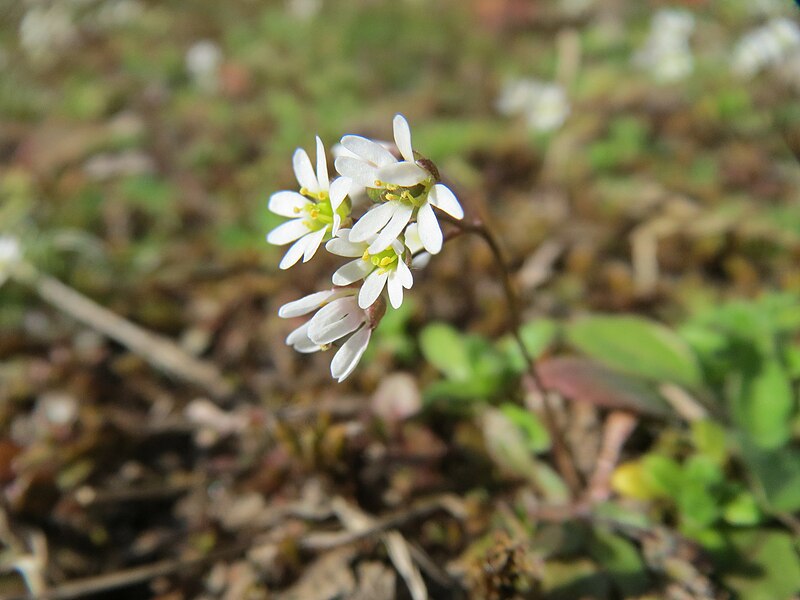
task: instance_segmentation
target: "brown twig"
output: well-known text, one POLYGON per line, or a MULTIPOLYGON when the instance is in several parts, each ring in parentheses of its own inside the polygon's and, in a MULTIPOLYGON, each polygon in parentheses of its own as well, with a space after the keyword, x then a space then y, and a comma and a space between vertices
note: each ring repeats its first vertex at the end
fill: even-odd
POLYGON ((148 331, 105 308, 56 279, 37 270, 33 265, 23 264, 12 273, 15 279, 33 288, 41 298, 74 319, 100 332, 121 344, 154 366, 174 376, 199 386, 216 399, 231 395, 233 388, 215 365, 192 356, 172 341, 148 331))
MULTIPOLYGON (((138 584, 158 577, 172 574, 186 568, 194 567, 220 559, 240 554, 247 549, 248 544, 239 545, 213 553, 203 557, 166 560, 108 574, 76 580, 37 594, 35 600, 68 600, 85 597, 97 593, 138 584)), ((0 600, 33 600, 33 596, 23 595, 1 596, 0 600)))
POLYGON ((439 510, 443 510, 458 517, 463 517, 463 510, 460 500, 453 496, 443 495, 432 499, 420 502, 402 512, 374 519, 370 523, 368 527, 332 532, 323 532, 307 534, 300 542, 301 548, 311 551, 323 551, 381 534, 389 530, 397 528, 410 521, 425 517, 439 510))

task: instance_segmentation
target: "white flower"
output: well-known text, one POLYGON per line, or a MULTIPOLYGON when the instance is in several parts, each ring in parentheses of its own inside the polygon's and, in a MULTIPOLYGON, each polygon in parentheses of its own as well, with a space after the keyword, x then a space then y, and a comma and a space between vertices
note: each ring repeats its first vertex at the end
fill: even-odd
POLYGON ((77 38, 78 30, 73 20, 73 16, 66 6, 55 3, 50 7, 36 6, 28 10, 21 20, 18 31, 20 44, 26 52, 32 59, 42 61, 55 57, 57 53, 64 50, 77 38))
POLYGON ((499 112, 507 116, 523 116, 529 128, 535 130, 545 132, 555 130, 562 126, 570 112, 570 105, 563 88, 559 84, 542 82, 531 79, 519 79, 507 82, 502 89, 496 105, 499 112))
POLYGON ((22 258, 22 251, 18 240, 14 237, 7 235, 0 235, 0 285, 2 285, 9 277, 13 268, 22 258))
POLYGON ((353 227, 349 240, 353 242, 362 242, 372 238, 368 253, 375 255, 388 248, 414 218, 418 222, 421 239, 426 249, 434 255, 442 249, 443 237, 433 207, 440 209, 457 219, 463 218, 464 213, 453 192, 443 184, 437 183, 438 177, 432 164, 415 154, 411 142, 410 128, 405 118, 399 114, 394 117, 393 126, 395 143, 403 160, 399 160, 388 150, 380 144, 360 136, 349 135, 342 138, 341 145, 355 156, 343 155, 336 159, 335 165, 338 172, 368 190, 377 202, 353 227))
POLYGON ((350 208, 345 199, 353 182, 344 177, 329 181, 325 151, 321 140, 317 136, 317 166, 316 175, 308 154, 302 149, 297 149, 293 157, 293 164, 296 177, 301 188, 299 192, 281 191, 274 193, 269 200, 269 210, 278 215, 293 218, 277 227, 268 234, 267 242, 280 246, 294 241, 279 264, 281 269, 288 269, 302 257, 305 263, 313 256, 326 236, 331 237, 335 235, 344 220, 348 218, 350 208))
POLYGON ((634 56, 634 63, 650 72, 657 81, 668 82, 680 80, 692 72, 694 65, 694 60, 689 43, 691 34, 695 25, 694 17, 690 12, 678 9, 661 9, 653 16, 649 35, 644 45, 634 56))
POLYGON ((336 288, 315 293, 284 305, 279 310, 279 317, 286 318, 301 316, 316 310, 316 314, 308 321, 290 333, 285 342, 304 354, 328 349, 334 342, 347 338, 337 351, 331 363, 331 375, 340 382, 349 376, 356 367, 368 345, 373 330, 382 316, 374 311, 360 308, 355 297, 357 290, 353 288, 336 288))
POLYGON ((734 48, 732 64, 733 71, 737 74, 744 77, 751 77, 766 67, 776 65, 791 55, 796 54, 800 43, 800 29, 794 21, 786 18, 776 18, 744 35, 734 48))
POLYGON ((410 289, 413 284, 413 276, 405 262, 406 248, 398 239, 393 240, 389 247, 377 253, 372 253, 370 249, 374 238, 361 242, 352 240, 352 230, 343 229, 338 232, 337 237, 326 243, 326 249, 334 254, 355 259, 340 267, 334 274, 332 280, 335 286, 346 286, 365 279, 358 294, 358 304, 363 310, 376 303, 385 286, 388 290, 389 298, 392 307, 399 308, 403 299, 403 289, 410 289))
POLYGON ((186 53, 185 60, 186 69, 194 82, 198 87, 210 92, 216 90, 218 83, 218 72, 222 59, 222 53, 218 45, 210 40, 202 40, 193 44, 186 53))
POLYGON ((322 0, 287 0, 287 12, 292 16, 302 21, 309 21, 318 15, 322 7, 322 0))

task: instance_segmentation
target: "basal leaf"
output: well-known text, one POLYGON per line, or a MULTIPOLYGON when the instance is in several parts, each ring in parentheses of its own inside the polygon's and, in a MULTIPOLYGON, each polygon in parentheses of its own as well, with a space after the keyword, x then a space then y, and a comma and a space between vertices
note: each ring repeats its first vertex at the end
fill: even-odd
POLYGON ((615 371, 594 361, 576 357, 560 357, 540 361, 537 365, 537 371, 545 387, 558 392, 565 397, 576 401, 587 402, 605 408, 625 410, 640 414, 656 416, 666 416, 672 413, 667 404, 648 382, 636 377, 615 371))
POLYGON ((628 316, 598 316, 581 317, 566 326, 566 339, 580 351, 610 367, 632 374, 658 381, 668 381, 692 387, 701 385, 701 374, 696 358, 691 350, 677 334, 661 324, 638 317, 628 316))

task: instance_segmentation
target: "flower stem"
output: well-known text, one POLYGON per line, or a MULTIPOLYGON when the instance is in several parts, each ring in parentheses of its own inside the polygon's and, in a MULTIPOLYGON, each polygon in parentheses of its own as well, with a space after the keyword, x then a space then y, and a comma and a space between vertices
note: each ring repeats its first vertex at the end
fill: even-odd
POLYGON ((574 496, 578 496, 582 487, 581 480, 563 434, 558 425, 553 406, 545 388, 535 369, 534 360, 524 343, 520 333, 522 318, 520 300, 514 284, 510 268, 497 238, 488 226, 481 220, 475 220, 470 223, 443 216, 446 221, 452 224, 462 232, 476 235, 483 239, 491 251, 495 264, 499 270, 509 311, 512 335, 521 353, 526 366, 528 385, 541 398, 543 418, 552 438, 554 459, 558 469, 574 496))

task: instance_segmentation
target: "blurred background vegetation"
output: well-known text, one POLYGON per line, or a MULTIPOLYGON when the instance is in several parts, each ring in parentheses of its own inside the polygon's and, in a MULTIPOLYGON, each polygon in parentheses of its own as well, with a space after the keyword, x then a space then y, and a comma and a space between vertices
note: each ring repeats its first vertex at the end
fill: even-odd
POLYGON ((0 292, 0 597, 53 597, 132 598, 421 598, 616 598, 797 598, 800 587, 800 418, 797 404, 800 375, 800 122, 800 13, 789 0, 648 2, 613 0, 228 0, 20 0, 0 3, 0 237, 17 239, 30 266, 219 369, 233 392, 213 399, 205 387, 151 367, 144 357, 101 335, 89 316, 80 323, 22 274, 12 275, 0 292), (415 147, 433 159, 468 211, 489 219, 503 243, 524 303, 523 338, 554 401, 582 487, 574 491, 555 468, 551 437, 538 415, 542 399, 524 386, 525 363, 509 338, 507 309, 490 253, 479 241, 458 237, 418 275, 405 306, 385 317, 358 371, 343 385, 330 381, 328 353, 300 357, 282 343, 291 326, 276 316, 279 305, 327 285, 336 258, 325 257, 283 273, 276 268, 282 252, 263 239, 280 220, 265 209, 270 192, 294 187, 290 155, 319 134, 329 149, 346 132, 389 139, 391 117, 400 111, 411 121, 415 147), (402 539, 376 535, 395 527, 402 539))

